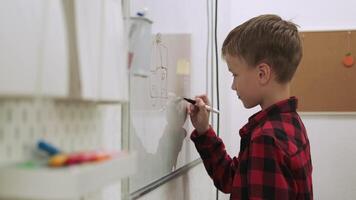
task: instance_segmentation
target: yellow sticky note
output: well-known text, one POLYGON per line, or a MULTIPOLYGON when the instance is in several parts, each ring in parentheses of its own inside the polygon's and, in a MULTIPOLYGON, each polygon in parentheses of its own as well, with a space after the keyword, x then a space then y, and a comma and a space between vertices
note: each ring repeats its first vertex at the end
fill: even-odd
POLYGON ((184 59, 179 59, 177 62, 177 66, 176 73, 179 75, 189 75, 190 73, 190 62, 188 60, 184 59))

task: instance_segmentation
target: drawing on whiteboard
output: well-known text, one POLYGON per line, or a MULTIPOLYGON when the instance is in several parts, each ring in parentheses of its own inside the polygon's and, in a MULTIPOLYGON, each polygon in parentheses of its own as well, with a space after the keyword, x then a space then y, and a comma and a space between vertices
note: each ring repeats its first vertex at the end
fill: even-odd
POLYGON ((163 67, 160 67, 151 72, 150 77, 150 94, 151 98, 161 98, 165 99, 168 98, 167 89, 168 82, 167 79, 167 68, 163 67))
MULTIPOLYGON (((141 57, 134 56, 133 59, 130 77, 130 122, 128 138, 130 150, 138 152, 138 169, 136 174, 130 177, 129 186, 131 192, 146 186, 198 158, 194 146, 186 135, 193 130, 187 118, 187 114, 186 109, 187 103, 181 100, 182 96, 191 96, 191 75, 190 71, 191 53, 191 38, 190 34, 164 34, 160 35, 152 35, 150 42, 150 47, 148 52, 140 52, 141 57), (134 69, 137 69, 137 63, 141 63, 141 66, 148 66, 146 76, 138 76, 134 69), (144 59, 139 62, 134 59, 144 59)), ((133 52, 143 51, 140 43, 133 52)))
POLYGON ((149 81, 150 87, 150 96, 152 100, 152 106, 156 108, 164 110, 166 102, 168 98, 168 49, 163 43, 161 38, 161 34, 157 33, 153 42, 152 57, 152 68, 150 71, 149 81))

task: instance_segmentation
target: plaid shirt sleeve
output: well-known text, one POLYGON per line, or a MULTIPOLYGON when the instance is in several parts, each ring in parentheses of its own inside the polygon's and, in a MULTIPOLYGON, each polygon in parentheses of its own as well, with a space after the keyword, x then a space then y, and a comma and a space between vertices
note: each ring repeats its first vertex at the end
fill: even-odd
POLYGON ((202 159, 206 169, 209 175, 213 180, 216 187, 226 193, 233 193, 236 189, 248 188, 248 196, 250 200, 275 199, 291 199, 288 193, 288 185, 287 180, 283 174, 283 170, 285 170, 280 163, 283 159, 283 152, 276 146, 272 137, 267 135, 260 135, 252 139, 248 147, 247 158, 235 158, 237 157, 231 158, 226 152, 225 147, 221 139, 217 137, 213 129, 210 128, 205 134, 199 134, 195 131, 192 133, 191 137, 202 159), (239 169, 244 162, 247 163, 247 171, 239 169), (247 179, 247 182, 240 180, 247 179), (243 175, 240 171, 244 171, 243 175))
POLYGON ((195 144, 196 148, 202 159, 205 167, 209 175, 213 180, 216 187, 220 190, 226 193, 231 193, 233 179, 238 165, 238 158, 231 158, 227 153, 224 145, 221 139, 217 137, 213 129, 211 127, 206 133, 202 134, 198 134, 195 129, 191 135, 191 138, 195 144))

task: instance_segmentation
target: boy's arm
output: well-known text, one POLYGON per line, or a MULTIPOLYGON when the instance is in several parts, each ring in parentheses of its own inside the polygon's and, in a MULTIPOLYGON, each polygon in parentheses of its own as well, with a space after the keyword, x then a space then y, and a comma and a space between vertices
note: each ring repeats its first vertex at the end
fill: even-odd
POLYGON ((224 145, 221 139, 217 137, 213 129, 210 127, 206 133, 199 134, 196 130, 191 134, 191 138, 194 143, 199 154, 203 161, 205 167, 209 175, 213 180, 216 187, 225 193, 231 193, 232 183, 238 162, 236 158, 231 159, 231 158, 227 153, 224 145))
MULTIPOLYGON (((288 184, 286 173, 288 174, 288 170, 283 164, 283 152, 276 145, 273 138, 269 136, 261 135, 252 140, 249 146, 249 155, 247 169, 247 179, 248 195, 250 200, 276 199, 280 200, 285 199, 289 199, 293 197, 289 191, 292 191, 288 184)), ((224 145, 221 139, 217 137, 213 129, 211 127, 206 133, 199 134, 195 131, 192 133, 191 137, 202 159, 209 176, 213 179, 215 186, 223 192, 227 193, 231 193, 233 179, 237 173, 239 161, 235 156, 232 160, 227 153, 224 145)), ((235 185, 236 188, 241 188, 241 185, 235 185)))

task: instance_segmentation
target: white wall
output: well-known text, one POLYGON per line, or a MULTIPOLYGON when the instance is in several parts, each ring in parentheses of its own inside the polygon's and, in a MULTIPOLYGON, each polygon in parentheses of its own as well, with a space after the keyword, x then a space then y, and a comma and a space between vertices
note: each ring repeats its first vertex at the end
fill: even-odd
POLYGON ((350 0, 329 1, 317 0, 310 1, 306 0, 295 1, 273 0, 267 0, 263 1, 257 0, 244 1, 238 0, 232 2, 231 9, 232 22, 231 25, 233 27, 250 18, 260 14, 269 13, 273 13, 278 14, 284 18, 292 20, 301 26, 301 29, 305 30, 346 29, 356 28, 356 16, 354 10, 356 6, 356 1, 350 0))
MULTIPOLYGON (((311 144, 311 147, 314 171, 313 175, 315 199, 331 200, 334 199, 356 199, 356 174, 355 170, 356 164, 355 158, 356 152, 356 115, 327 115, 301 115, 304 121, 306 126, 311 144)), ((262 14, 271 13, 277 14, 286 19, 290 19, 300 25, 301 30, 325 30, 356 29, 356 16, 353 11, 356 6, 356 1, 350 0, 331 1, 327 2, 320 0, 309 1, 305 0, 297 1, 271 0, 260 1, 256 0, 248 1, 232 1, 231 10, 231 23, 230 27, 233 28, 249 18, 262 14)), ((239 103, 232 106, 231 118, 237 122, 230 125, 237 129, 246 121, 247 117, 255 111, 247 110, 239 103)), ((235 100, 235 96, 231 97, 235 100)))
POLYGON ((356 199, 356 164, 355 160, 356 156, 356 116, 352 115, 348 116, 344 115, 301 115, 309 135, 310 140, 313 165, 313 175, 315 199, 330 200, 338 199, 343 200, 356 199))

